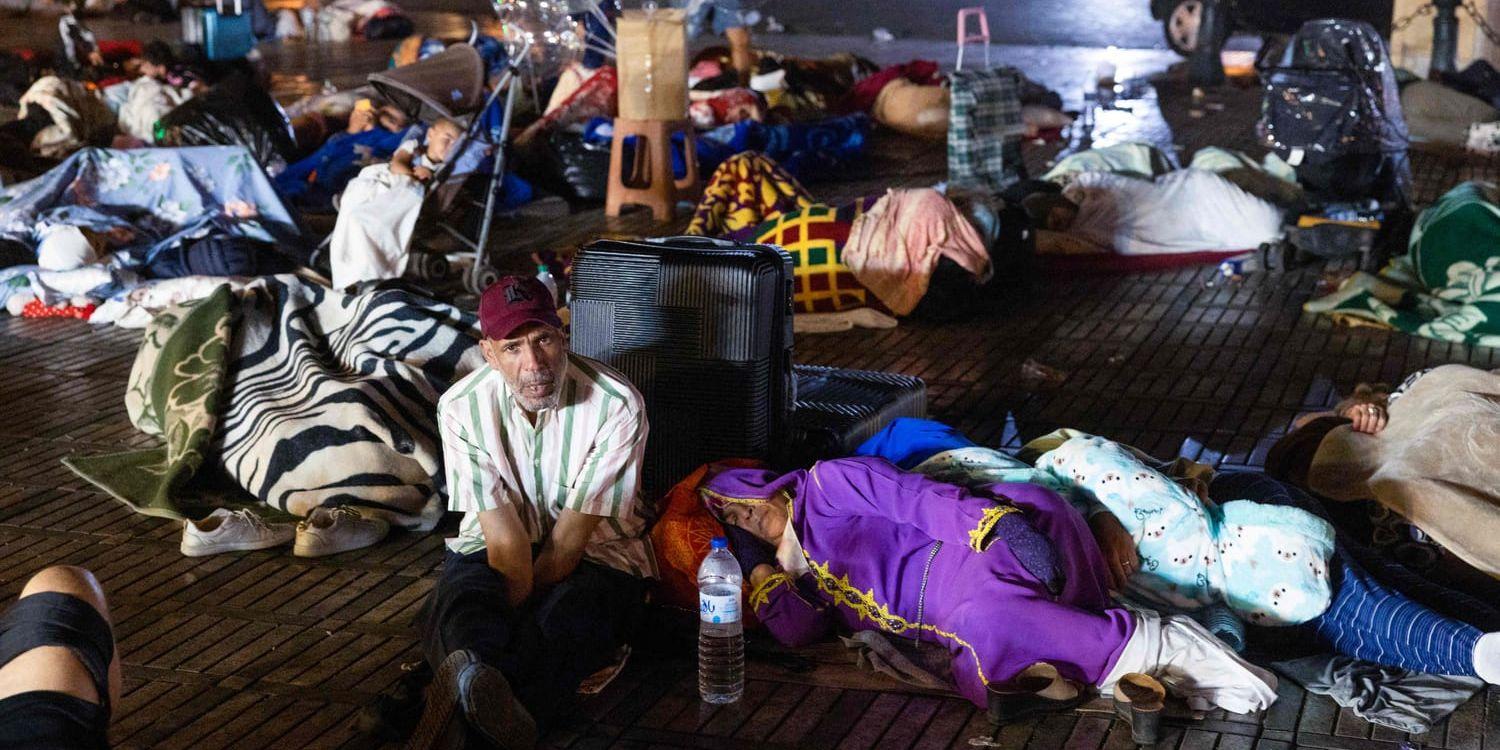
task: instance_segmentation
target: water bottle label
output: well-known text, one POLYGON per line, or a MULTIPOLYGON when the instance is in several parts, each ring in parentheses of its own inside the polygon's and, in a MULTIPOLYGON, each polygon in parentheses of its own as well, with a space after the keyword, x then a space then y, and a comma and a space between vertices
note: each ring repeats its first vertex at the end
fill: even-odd
POLYGON ((738 592, 728 595, 717 595, 700 592, 700 618, 703 622, 716 623, 725 623, 736 622, 741 619, 740 610, 740 599, 738 592))

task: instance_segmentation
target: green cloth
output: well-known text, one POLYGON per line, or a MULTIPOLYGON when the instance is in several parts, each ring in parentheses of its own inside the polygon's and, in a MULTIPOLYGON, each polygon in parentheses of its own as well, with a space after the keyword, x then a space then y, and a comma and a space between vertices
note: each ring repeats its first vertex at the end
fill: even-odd
POLYGON ((231 303, 235 299, 228 286, 223 284, 206 298, 165 309, 147 327, 130 376, 126 397, 127 412, 136 428, 165 439, 161 446, 148 449, 63 459, 70 469, 142 514, 179 519, 186 517, 175 497, 203 463, 205 450, 215 432, 223 402, 223 392, 231 330, 231 303))
POLYGON ((1329 314, 1344 322, 1391 327, 1416 336, 1480 346, 1500 346, 1500 205, 1500 189, 1490 183, 1466 182, 1449 191, 1419 216, 1412 232, 1408 255, 1394 261, 1377 276, 1358 272, 1333 293, 1305 304, 1306 311, 1329 314))
POLYGON ((1163 153, 1149 144, 1129 142, 1106 147, 1090 149, 1072 154, 1059 160, 1056 165, 1042 176, 1042 180, 1067 184, 1075 174, 1083 172, 1106 172, 1150 180, 1173 169, 1171 163, 1163 153))

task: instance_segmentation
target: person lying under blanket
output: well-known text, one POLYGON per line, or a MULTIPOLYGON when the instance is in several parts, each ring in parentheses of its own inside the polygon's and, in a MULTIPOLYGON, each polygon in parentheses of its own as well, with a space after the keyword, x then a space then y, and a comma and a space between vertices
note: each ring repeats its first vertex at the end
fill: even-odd
POLYGON ((408 124, 407 116, 398 108, 388 104, 378 106, 369 98, 357 100, 351 111, 344 131, 333 135, 311 155, 289 166, 274 178, 278 190, 292 204, 305 210, 327 211, 332 209, 332 197, 342 192, 362 168, 390 158, 401 144, 408 124))
POLYGON ((1500 495, 1500 463, 1494 455, 1500 439, 1500 373, 1461 365, 1446 365, 1415 374, 1386 398, 1376 389, 1365 388, 1335 408, 1335 415, 1312 414, 1275 445, 1267 456, 1267 470, 1319 496, 1341 502, 1372 500, 1410 523, 1468 565, 1492 577, 1500 578, 1500 495))
MULTIPOLYGON (((1374 663, 1437 674, 1476 676, 1492 683, 1500 679, 1500 637, 1417 604, 1403 592, 1431 587, 1368 548, 1334 532, 1316 501, 1263 475, 1226 473, 1208 479, 1203 471, 1192 474, 1204 497, 1152 467, 1131 449, 1101 438, 1068 431, 1069 440, 1048 436, 1026 446, 1025 453, 1051 448, 1037 458, 1034 468, 999 451, 978 446, 945 424, 902 418, 857 449, 858 454, 887 457, 916 472, 971 487, 1024 480, 1055 489, 1086 514, 1109 570, 1110 587, 1166 611, 1192 612, 1196 617, 1221 621, 1229 613, 1257 625, 1303 624, 1336 652, 1374 663)), ((1446 592, 1443 598, 1463 600, 1475 623, 1500 629, 1500 612, 1457 592, 1446 592)), ((1224 632, 1243 643, 1242 629, 1231 620, 1224 632)))
POLYGON ((838 626, 852 630, 877 630, 940 644, 949 649, 958 692, 977 706, 990 708, 1020 699, 1015 680, 1040 663, 1050 664, 1066 680, 1110 690, 1127 675, 1156 677, 1198 709, 1222 708, 1239 714, 1264 709, 1275 700, 1275 676, 1241 659, 1189 617, 1122 608, 1110 602, 1108 569, 1081 515, 1053 491, 1035 484, 999 484, 973 491, 903 471, 884 459, 862 457, 827 461, 783 475, 760 469, 724 469, 704 482, 699 491, 710 512, 721 522, 750 533, 760 544, 741 538, 737 555, 753 587, 748 604, 777 640, 791 647, 811 643, 838 626))
POLYGON ((411 139, 402 143, 388 163, 366 167, 349 183, 338 204, 339 214, 330 242, 333 287, 342 290, 363 281, 398 278, 404 273, 409 256, 407 250, 430 181, 450 156, 450 152, 462 137, 464 130, 457 122, 444 118, 432 123, 422 140, 411 139))

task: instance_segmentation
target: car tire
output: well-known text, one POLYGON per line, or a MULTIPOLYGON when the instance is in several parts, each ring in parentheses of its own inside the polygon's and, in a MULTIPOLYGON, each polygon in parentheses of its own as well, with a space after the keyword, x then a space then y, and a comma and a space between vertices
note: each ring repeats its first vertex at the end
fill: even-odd
MULTIPOLYGON (((1197 41, 1197 34, 1201 23, 1204 0, 1176 0, 1169 4, 1162 21, 1164 37, 1167 44, 1173 51, 1185 57, 1191 56, 1197 41)), ((1223 35, 1226 40, 1233 22, 1223 24, 1223 35)), ((1221 12, 1229 12, 1228 2, 1221 5, 1221 12)), ((1221 46, 1224 39, 1220 39, 1221 46)))

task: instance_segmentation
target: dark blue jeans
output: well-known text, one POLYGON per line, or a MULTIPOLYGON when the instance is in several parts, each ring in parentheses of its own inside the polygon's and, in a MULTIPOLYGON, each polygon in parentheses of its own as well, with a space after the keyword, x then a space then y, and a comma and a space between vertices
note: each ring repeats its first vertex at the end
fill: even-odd
POLYGON ((551 722, 570 704, 579 684, 592 673, 608 665, 643 612, 646 581, 584 560, 568 578, 517 608, 508 605, 506 578, 489 566, 483 550, 465 555, 448 552, 440 580, 423 607, 421 637, 425 657, 435 670, 452 651, 472 649, 483 662, 499 669, 506 676, 518 698, 542 727, 551 722))
MULTIPOLYGON (((1308 625, 1338 653, 1376 663, 1430 673, 1473 676, 1472 650, 1482 632, 1471 623, 1488 625, 1500 621, 1500 613, 1469 595, 1439 586, 1339 531, 1329 570, 1336 588, 1328 609, 1308 625), (1465 621, 1446 616, 1415 600, 1446 602, 1450 613, 1463 612, 1465 621)), ((1210 485, 1210 497, 1220 503, 1239 499, 1298 507, 1320 517, 1328 517, 1318 502, 1298 489, 1259 473, 1232 472, 1219 474, 1210 485)))

